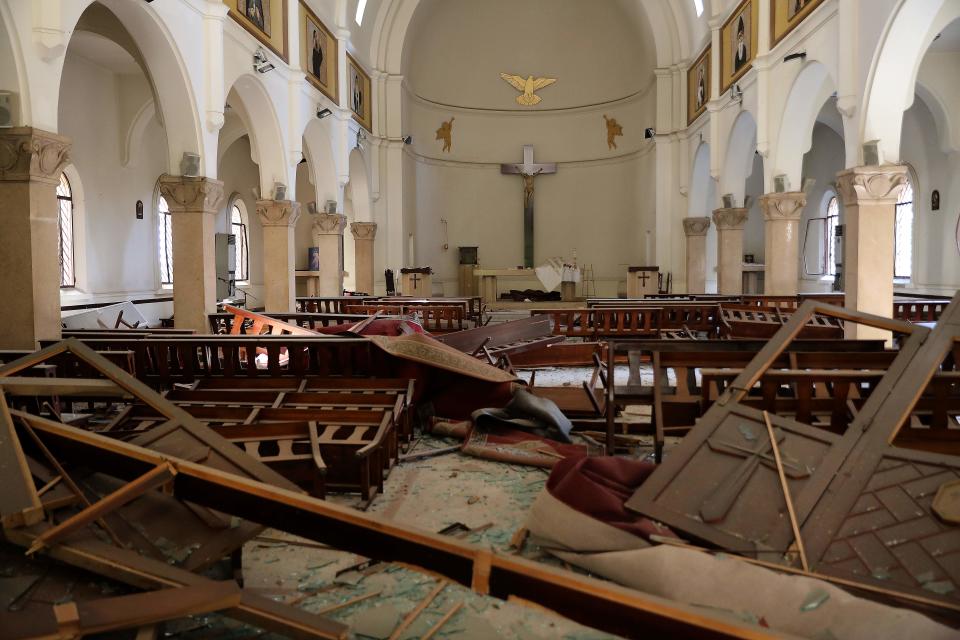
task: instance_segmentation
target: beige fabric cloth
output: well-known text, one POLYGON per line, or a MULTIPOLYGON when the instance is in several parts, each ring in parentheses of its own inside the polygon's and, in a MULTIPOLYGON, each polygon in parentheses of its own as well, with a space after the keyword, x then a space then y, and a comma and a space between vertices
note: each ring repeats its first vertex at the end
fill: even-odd
POLYGON ((947 640, 960 638, 960 632, 937 623, 914 611, 881 604, 855 596, 825 581, 777 572, 730 557, 665 545, 652 546, 642 539, 574 510, 544 490, 533 504, 526 523, 533 541, 563 560, 618 583, 654 595, 689 604, 707 607, 742 620, 765 620, 772 629, 787 634, 819 640, 834 638, 841 640, 947 640), (804 613, 800 608, 815 595, 824 592, 830 596, 817 607, 804 613))

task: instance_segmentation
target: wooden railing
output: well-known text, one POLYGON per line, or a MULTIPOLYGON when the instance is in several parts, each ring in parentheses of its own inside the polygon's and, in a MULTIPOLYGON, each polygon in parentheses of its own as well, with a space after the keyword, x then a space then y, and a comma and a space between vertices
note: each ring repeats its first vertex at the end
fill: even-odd
POLYGON ((539 315, 551 316, 553 323, 552 331, 554 335, 592 340, 600 338, 647 338, 659 336, 662 309, 653 307, 605 308, 587 309, 534 309, 530 311, 532 316, 539 315))
MULTIPOLYGON (((352 324, 367 319, 368 315, 352 314, 300 313, 270 313, 265 315, 288 324, 295 325, 305 329, 314 330, 323 327, 327 327, 340 324, 352 324)), ((234 326, 235 315, 231 313, 217 313, 208 315, 211 332, 215 334, 230 334, 234 326)), ((244 319, 244 334, 252 334, 252 321, 244 319)))
MULTIPOLYGON (((85 339, 84 343, 98 351, 132 351, 134 373, 141 380, 159 390, 169 389, 175 383, 190 383, 197 379, 224 378, 267 379, 273 377, 339 376, 344 377, 372 375, 382 363, 383 353, 368 340, 361 338, 336 338, 319 336, 212 336, 152 337, 131 340, 117 339, 85 339)), ((56 341, 43 341, 43 347, 56 341)))

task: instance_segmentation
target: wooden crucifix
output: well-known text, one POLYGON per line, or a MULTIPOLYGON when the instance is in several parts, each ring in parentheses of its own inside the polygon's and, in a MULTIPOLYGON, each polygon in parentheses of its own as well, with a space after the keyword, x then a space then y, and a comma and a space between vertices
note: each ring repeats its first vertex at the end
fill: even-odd
POLYGON ((534 230, 533 226, 534 198, 534 180, 536 176, 543 174, 551 174, 556 173, 557 167, 555 163, 534 163, 534 145, 523 145, 523 162, 519 164, 501 164, 501 174, 519 174, 524 180, 524 266, 532 269, 534 258, 534 230))

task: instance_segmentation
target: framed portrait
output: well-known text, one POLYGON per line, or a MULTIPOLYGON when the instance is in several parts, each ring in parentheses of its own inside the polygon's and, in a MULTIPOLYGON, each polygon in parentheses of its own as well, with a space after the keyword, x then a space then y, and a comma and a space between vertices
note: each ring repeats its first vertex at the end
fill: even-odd
POLYGON ((744 0, 735 9, 721 28, 721 53, 720 57, 721 69, 721 94, 725 91, 751 68, 752 62, 756 55, 757 49, 759 10, 759 0, 744 0))
POLYGON ((698 118, 706 109, 706 105, 710 98, 711 59, 712 47, 708 45, 687 72, 688 92, 687 90, 688 125, 698 118))
POLYGON ((337 40, 334 36, 302 0, 300 6, 301 57, 302 66, 308 80, 335 103, 338 103, 338 76, 337 53, 338 49, 337 40))
POLYGON ((232 18, 255 37, 267 48, 287 62, 288 58, 287 19, 287 10, 288 0, 223 0, 229 8, 229 13, 232 18))
POLYGON ((349 105, 354 119, 362 126, 368 130, 372 131, 371 81, 370 77, 353 57, 347 54, 347 72, 348 76, 346 84, 349 105))
POLYGON ((798 25, 818 6, 822 4, 823 0, 771 0, 771 28, 772 46, 776 45, 798 25))

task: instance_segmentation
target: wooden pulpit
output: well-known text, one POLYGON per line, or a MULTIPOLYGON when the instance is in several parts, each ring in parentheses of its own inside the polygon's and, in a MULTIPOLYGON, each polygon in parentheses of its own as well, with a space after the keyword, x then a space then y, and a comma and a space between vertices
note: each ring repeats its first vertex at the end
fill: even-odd
POLYGON ((659 266, 628 266, 627 287, 627 298, 641 298, 647 295, 659 294, 659 266))
POLYGON ((410 268, 400 268, 401 280, 400 284, 402 295, 407 296, 421 298, 427 298, 432 297, 432 267, 410 268))

